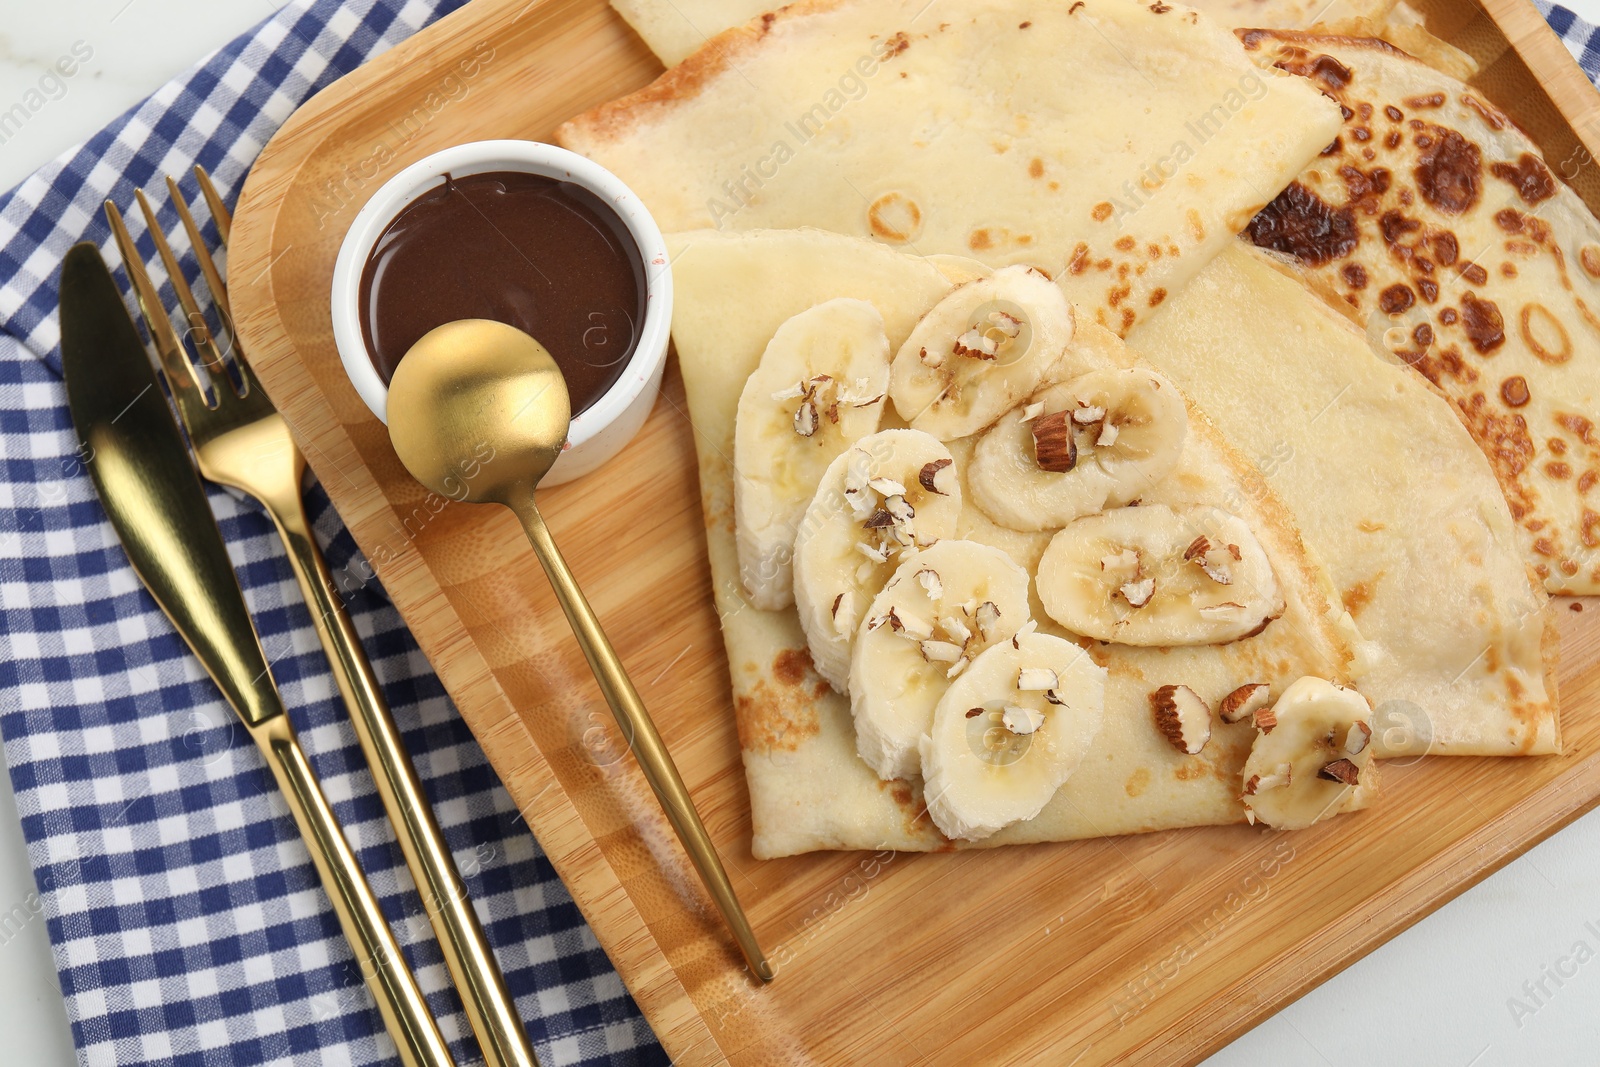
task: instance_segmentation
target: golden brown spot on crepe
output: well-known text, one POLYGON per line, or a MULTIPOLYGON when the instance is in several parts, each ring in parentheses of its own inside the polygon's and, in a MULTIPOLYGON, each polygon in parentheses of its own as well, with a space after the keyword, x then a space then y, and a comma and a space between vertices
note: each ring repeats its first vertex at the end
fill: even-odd
POLYGON ((1174 768, 1174 777, 1181 781, 1188 781, 1200 778, 1206 774, 1208 767, 1202 760, 1188 760, 1174 768))
POLYGON ((1019 24, 1019 29, 1026 29, 1032 26, 1031 21, 1024 21, 1019 24))
POLYGON ((1553 479, 1560 480, 1564 480, 1570 477, 1572 472, 1569 464, 1561 461, 1551 461, 1545 465, 1546 474, 1553 479))
POLYGON ((1556 182, 1543 162, 1529 152, 1523 152, 1516 163, 1496 162, 1491 165, 1490 171, 1494 176, 1511 184, 1526 203, 1535 204, 1554 195, 1556 182))
POLYGON ((1204 241, 1206 233, 1202 218, 1196 209, 1191 208, 1186 211, 1186 218, 1192 238, 1197 242, 1204 241))
POLYGON ((1600 472, 1593 469, 1588 469, 1579 478, 1576 484, 1580 493, 1587 493, 1600 479, 1600 472))
POLYGON ((1130 252, 1134 249, 1135 241, 1133 237, 1125 235, 1117 240, 1113 246, 1119 251, 1126 252, 1130 252))
POLYGON ((1500 414, 1490 409, 1485 395, 1480 392, 1456 401, 1464 423, 1485 452, 1505 494, 1513 517, 1519 519, 1536 511, 1536 502, 1529 488, 1520 482, 1521 475, 1533 461, 1535 449, 1524 417, 1519 413, 1500 414))
POLYGON ((777 681, 789 686, 798 686, 812 668, 812 660, 808 649, 783 649, 777 655, 773 664, 773 674, 777 681))
POLYGON ((1409 97, 1402 101, 1406 106, 1413 109, 1428 108, 1437 108, 1443 105, 1445 98, 1444 93, 1436 92, 1431 94, 1409 97))
POLYGON ((905 32, 901 31, 890 36, 884 43, 884 59, 886 60, 902 54, 910 45, 910 40, 905 32))
POLYGON ((1119 307, 1121 303, 1131 292, 1131 287, 1127 285, 1121 285, 1111 290, 1108 294, 1108 303, 1110 307, 1115 308, 1119 307))
POLYGON ((1590 243, 1583 246, 1579 251, 1579 260, 1582 268, 1591 278, 1600 278, 1600 246, 1590 243))
POLYGON ((1148 768, 1140 767, 1129 776, 1125 784, 1125 792, 1130 797, 1135 798, 1141 795, 1149 785, 1151 775, 1148 768))
POLYGON ((1168 293, 1164 288, 1158 287, 1151 292, 1149 299, 1149 306, 1153 308, 1159 306, 1163 301, 1168 293))
POLYGON ((1479 379, 1478 371, 1465 363, 1457 347, 1452 346, 1437 352, 1399 350, 1395 353, 1436 385, 1440 385, 1445 378, 1453 378, 1461 382, 1471 384, 1479 379))
POLYGON ((1089 264, 1088 253, 1088 245, 1080 241, 1076 246, 1067 264, 1067 272, 1074 275, 1082 274, 1089 264))
POLYGON ((1544 362, 1558 365, 1566 362, 1572 357, 1572 346, 1565 327, 1552 313, 1541 304, 1533 303, 1523 306, 1520 316, 1520 326, 1523 339, 1533 353, 1544 362))
POLYGON ((1500 273, 1507 278, 1514 278, 1518 275, 1518 271, 1514 263, 1509 262, 1505 262, 1500 265, 1500 273))
POLYGON ((1578 438, 1581 442, 1592 446, 1598 443, 1594 437, 1594 425, 1588 418, 1578 415, 1563 413, 1557 413, 1555 419, 1560 426, 1578 438))
POLYGON ((1600 547, 1600 512, 1585 507, 1581 514, 1579 535, 1581 543, 1586 547, 1592 548, 1600 547))
POLYGON ((1565 575, 1569 577, 1577 575, 1579 568, 1575 561, 1568 559, 1563 559, 1558 565, 1558 569, 1565 575))
POLYGON ((968 241, 969 247, 975 251, 981 251, 990 248, 993 243, 991 236, 988 230, 984 228, 980 228, 971 232, 968 241))
POLYGON ((1482 286, 1487 282, 1487 273, 1481 265, 1469 261, 1460 268, 1459 274, 1463 279, 1472 284, 1482 286))
POLYGON ((1123 308, 1121 314, 1121 325, 1119 333, 1124 336, 1133 325, 1135 318, 1134 312, 1129 308, 1123 308))
POLYGON ((1505 341, 1503 319, 1497 305, 1491 300, 1481 299, 1469 291, 1463 295, 1461 310, 1463 327, 1474 348, 1481 354, 1488 354, 1499 348, 1505 341))
POLYGON ((1505 128, 1509 120, 1497 109, 1487 104, 1472 94, 1468 93, 1462 95, 1461 102, 1476 111, 1483 120, 1493 129, 1500 130, 1505 128))
POLYGON ((1150 243, 1147 247, 1147 253, 1152 260, 1160 259, 1163 254, 1160 244, 1150 243))
POLYGON ((1029 162, 1028 171, 1030 177, 1037 178, 1042 177, 1044 173, 1044 165, 1041 159, 1035 157, 1029 162))
POLYGON ((1414 171, 1416 183, 1423 197, 1436 208, 1447 214, 1460 214, 1471 208, 1479 198, 1481 155, 1479 148, 1454 130, 1434 125, 1432 137, 1418 136, 1417 141, 1423 149, 1414 171))
POLYGON ((1501 397, 1508 406, 1515 408, 1523 406, 1529 402, 1531 395, 1526 381, 1523 376, 1517 375, 1506 378, 1502 383, 1500 390, 1501 397))
POLYGON ((1075 14, 1077 10, 1082 9, 1085 5, 1084 0, 1074 0, 1076 1, 1069 6, 1068 13, 1070 15, 1075 14))
POLYGON ((775 12, 766 12, 761 17, 761 22, 760 35, 765 36, 770 30, 770 28, 777 17, 775 12))
MULTIPOLYGON (((1298 181, 1292 183, 1249 222, 1247 230, 1252 242, 1258 246, 1291 255, 1309 265, 1318 266, 1349 254, 1356 247, 1359 234, 1352 209, 1347 206, 1335 208, 1298 181)), ((1196 223, 1199 215, 1191 210, 1196 223)))
POLYGON ((1370 579, 1358 582, 1342 592, 1341 599, 1344 607, 1352 616, 1356 615, 1371 602, 1375 594, 1378 581, 1384 575, 1381 571, 1370 579))
POLYGON ((1355 263, 1345 264, 1341 269, 1341 274, 1345 281, 1352 289, 1360 290, 1365 288, 1369 280, 1367 272, 1361 264, 1355 263))
POLYGON ((880 195, 868 208, 868 220, 872 232, 881 239, 895 243, 903 243, 913 240, 919 235, 922 223, 921 209, 915 201, 896 190, 880 195))
POLYGON ((790 687, 779 689, 762 680, 757 680, 748 694, 737 695, 735 699, 736 717, 741 746, 744 750, 760 754, 782 751, 795 751, 800 745, 820 732, 820 723, 813 697, 790 687))
POLYGON ((1389 314, 1397 314, 1411 307, 1415 302, 1415 296, 1410 287, 1402 283, 1397 283, 1384 289, 1379 297, 1379 304, 1383 311, 1389 314))

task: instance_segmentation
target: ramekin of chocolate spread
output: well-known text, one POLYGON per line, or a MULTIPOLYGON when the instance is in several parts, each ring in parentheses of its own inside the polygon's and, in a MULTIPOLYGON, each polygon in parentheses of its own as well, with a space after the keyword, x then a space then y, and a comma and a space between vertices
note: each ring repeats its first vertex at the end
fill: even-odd
POLYGON ((567 448, 543 483, 552 485, 588 473, 621 450, 637 432, 652 408, 663 373, 671 313, 671 279, 663 237, 640 201, 614 175, 581 156, 537 141, 479 141, 446 149, 409 166, 387 182, 358 213, 342 243, 333 278, 331 309, 335 340, 345 372, 373 414, 385 421, 388 379, 411 345, 430 329, 456 319, 486 318, 517 326, 541 342, 564 372, 574 413, 567 448))

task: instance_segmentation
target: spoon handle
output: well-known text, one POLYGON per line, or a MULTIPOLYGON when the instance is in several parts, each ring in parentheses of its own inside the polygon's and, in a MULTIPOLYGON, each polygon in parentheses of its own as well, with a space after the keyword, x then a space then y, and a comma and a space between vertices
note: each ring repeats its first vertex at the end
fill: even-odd
POLYGON ((771 980, 775 975, 760 947, 709 836, 672 759, 627 674, 531 498, 522 501, 514 508, 559 600, 603 694, 664 811, 734 935, 752 971, 764 980, 771 980))

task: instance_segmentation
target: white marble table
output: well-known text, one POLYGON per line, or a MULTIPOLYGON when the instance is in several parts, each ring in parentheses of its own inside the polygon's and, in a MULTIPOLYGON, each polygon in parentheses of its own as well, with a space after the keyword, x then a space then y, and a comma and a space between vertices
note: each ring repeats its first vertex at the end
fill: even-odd
MULTIPOLYGON (((1517 1067, 1524 1064, 1575 1065, 1600 1063, 1600 819, 1599 811, 1576 823, 1259 1026, 1207 1061, 1207 1067, 1288 1067, 1306 1064, 1366 1064, 1387 1067, 1517 1067)), ((0 189, 9 186, 280 5, 263 0, 0 0, 0 113, 38 88, 43 102, 24 124, 0 130, 0 189), (49 82, 47 70, 76 47, 91 54, 71 79, 49 82)), ((0 775, 0 1026, 7 1064, 59 1067, 75 1062, 43 923, 29 904, 33 886, 8 781, 0 775)), ((1584 17, 1600 23, 1600 0, 1565 0, 1584 17)))

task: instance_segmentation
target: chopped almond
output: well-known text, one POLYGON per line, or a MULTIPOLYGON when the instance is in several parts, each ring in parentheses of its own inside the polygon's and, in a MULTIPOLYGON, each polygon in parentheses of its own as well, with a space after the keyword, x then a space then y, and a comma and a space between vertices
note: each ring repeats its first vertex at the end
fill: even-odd
POLYGON ((1154 691, 1150 698, 1157 728, 1177 750, 1190 755, 1198 754, 1209 740, 1211 732, 1211 710, 1201 697, 1186 685, 1165 685, 1154 691))

